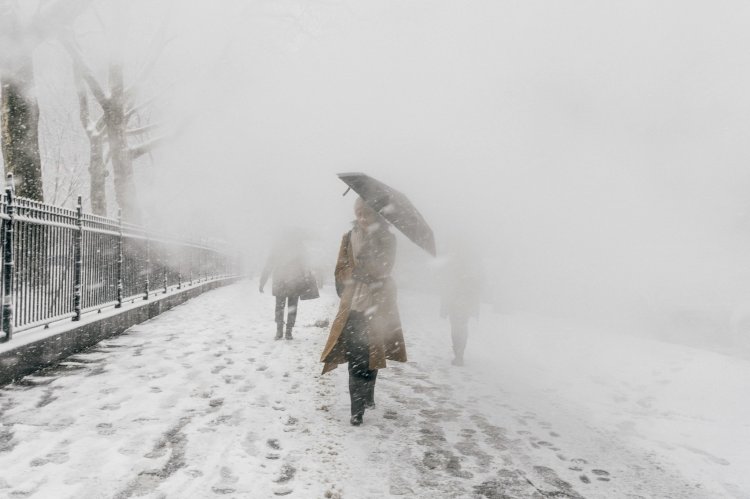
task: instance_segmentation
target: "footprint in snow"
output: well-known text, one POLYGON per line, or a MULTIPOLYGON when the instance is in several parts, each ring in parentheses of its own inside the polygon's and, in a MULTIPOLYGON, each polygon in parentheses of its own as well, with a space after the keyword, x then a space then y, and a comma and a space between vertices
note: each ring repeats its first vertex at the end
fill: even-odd
POLYGON ((551 496, 556 496, 562 494, 566 497, 581 499, 583 497, 576 493, 571 484, 561 479, 554 470, 545 466, 534 466, 533 469, 543 479, 546 484, 555 488, 556 490, 548 494, 551 496))
POLYGON ((294 426, 298 423, 298 419, 292 416, 288 416, 287 420, 284 423, 285 426, 294 426))
POLYGON ((63 464, 69 460, 69 454, 63 450, 50 453, 46 455, 42 458, 35 458, 28 464, 32 467, 37 467, 45 465, 50 463, 59 464, 63 464))
POLYGON ((233 484, 238 482, 239 478, 235 475, 233 473, 232 469, 226 466, 225 466, 220 469, 220 474, 222 481, 227 484, 233 484))
POLYGON ((256 442, 258 439, 257 435, 252 432, 248 432, 242 442, 242 448, 248 455, 253 456, 257 456, 258 452, 257 445, 256 447, 256 442))
POLYGON ((295 467, 287 463, 282 465, 278 478, 273 481, 280 484, 287 483, 293 479, 297 471, 295 467))
POLYGON ((605 470, 598 469, 594 469, 590 471, 597 476, 597 480, 600 481, 610 481, 609 475, 611 474, 605 470))
POLYGON ((275 450, 279 450, 282 448, 278 439, 268 439, 266 443, 270 448, 275 450))
POLYGON ((115 429, 114 429, 112 424, 108 423, 100 423, 96 425, 97 430, 97 434, 104 436, 109 436, 114 434, 115 433, 115 429))

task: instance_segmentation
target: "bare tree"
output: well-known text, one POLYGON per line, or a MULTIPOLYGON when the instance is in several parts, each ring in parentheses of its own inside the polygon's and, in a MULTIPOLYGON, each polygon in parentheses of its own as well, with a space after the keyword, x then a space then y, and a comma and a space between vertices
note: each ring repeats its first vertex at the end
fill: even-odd
POLYGON ((17 183, 17 195, 43 201, 41 161, 38 136, 39 108, 33 89, 34 85, 34 75, 31 45, 15 11, 15 6, 8 1, 3 1, 0 13, 4 22, 0 26, 0 31, 6 33, 6 46, 10 47, 10 54, 5 56, 2 64, 0 109, 2 151, 6 173, 13 173, 17 183))
POLYGON ((36 12, 28 23, 23 23, 19 2, 12 0, 0 0, 0 44, 3 48, 0 61, 0 138, 6 173, 13 173, 17 183, 18 195, 42 201, 44 197, 43 189, 41 157, 39 147, 39 109, 34 89, 33 50, 42 40, 54 34, 72 20, 89 4, 91 0, 59 0, 52 2, 38 2, 36 12))
POLYGON ((107 164, 111 162, 117 203, 125 219, 134 222, 140 221, 141 215, 138 203, 133 164, 135 160, 151 151, 166 140, 166 136, 151 138, 149 134, 159 126, 153 123, 142 124, 142 113, 157 97, 137 103, 136 85, 144 80, 153 70, 166 43, 164 37, 165 27, 163 24, 153 41, 149 57, 132 86, 126 87, 122 62, 116 60, 110 61, 107 72, 106 86, 101 83, 94 70, 89 67, 85 61, 80 48, 70 32, 62 41, 72 60, 76 77, 81 121, 89 139, 90 155, 91 203, 94 213, 105 214, 107 210, 105 188, 107 173, 107 164), (99 106, 102 115, 96 120, 92 119, 88 96, 89 92, 99 106), (105 143, 108 150, 104 152, 105 143))
POLYGON ((80 71, 74 68, 74 74, 79 104, 79 115, 81 123, 89 142, 89 158, 90 198, 91 209, 93 213, 102 216, 107 216, 106 187, 106 180, 108 173, 105 162, 104 150, 105 132, 106 128, 103 116, 96 120, 92 119, 88 96, 88 91, 80 71))

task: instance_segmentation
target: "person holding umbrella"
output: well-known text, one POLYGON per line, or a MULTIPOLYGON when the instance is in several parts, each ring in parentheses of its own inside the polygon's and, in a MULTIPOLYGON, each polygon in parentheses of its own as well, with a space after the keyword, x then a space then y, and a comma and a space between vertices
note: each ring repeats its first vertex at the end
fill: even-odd
MULTIPOLYGON (((341 174, 341 178, 361 195, 355 203, 355 220, 352 229, 343 235, 335 271, 336 290, 341 299, 338 312, 332 326, 320 360, 324 363, 323 374, 327 373, 342 363, 348 363, 351 412, 350 423, 355 426, 362 425, 365 409, 374 406, 374 389, 379 369, 386 368, 386 360, 406 362, 407 357, 397 302, 397 289, 390 275, 395 263, 396 237, 388 230, 391 222, 404 233, 403 221, 408 220, 412 226, 416 211, 401 194, 363 174, 341 174), (377 212, 374 206, 380 206, 377 212)), ((432 238, 431 230, 428 238, 423 231, 428 228, 424 223, 420 235, 425 241, 432 238)), ((413 235, 412 229, 407 229, 409 236, 413 235)))
POLYGON ((386 367, 386 359, 405 362, 407 358, 396 299, 396 288, 390 274, 395 262, 396 240, 384 220, 359 197, 355 204, 356 220, 352 229, 343 236, 335 272, 336 289, 341 299, 339 311, 333 323, 322 357, 324 364, 324 373, 333 369, 340 363, 348 362, 351 409, 351 424, 357 426, 362 423, 365 408, 374 406, 374 391, 378 370, 386 367))

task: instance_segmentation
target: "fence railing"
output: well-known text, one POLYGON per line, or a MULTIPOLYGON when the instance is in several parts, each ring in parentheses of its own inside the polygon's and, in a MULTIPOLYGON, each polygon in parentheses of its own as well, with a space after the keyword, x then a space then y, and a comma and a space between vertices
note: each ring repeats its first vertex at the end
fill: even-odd
POLYGON ((17 332, 65 319, 80 320, 82 314, 111 306, 117 308, 128 302, 147 300, 154 295, 205 281, 231 276, 236 273, 236 260, 221 248, 203 243, 172 238, 123 221, 83 213, 79 196, 76 210, 72 210, 14 196, 11 176, 0 200, 0 249, 2 253, 1 277, 0 342, 8 341, 17 332))

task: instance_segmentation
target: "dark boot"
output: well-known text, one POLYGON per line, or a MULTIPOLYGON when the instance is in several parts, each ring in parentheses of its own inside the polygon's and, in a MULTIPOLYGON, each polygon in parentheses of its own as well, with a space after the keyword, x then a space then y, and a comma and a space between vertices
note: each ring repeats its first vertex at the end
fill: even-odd
POLYGON ((278 324, 277 322, 277 330, 275 338, 275 340, 279 340, 282 339, 283 335, 283 323, 279 322, 278 324))
POLYGON ((367 380, 359 376, 355 376, 349 375, 349 386, 351 405, 351 416, 350 423, 354 426, 358 426, 362 424, 363 417, 365 410, 365 400, 367 396, 367 380))
POLYGON ((285 337, 287 340, 291 340, 293 339, 292 332, 293 327, 288 325, 286 329, 285 337))

